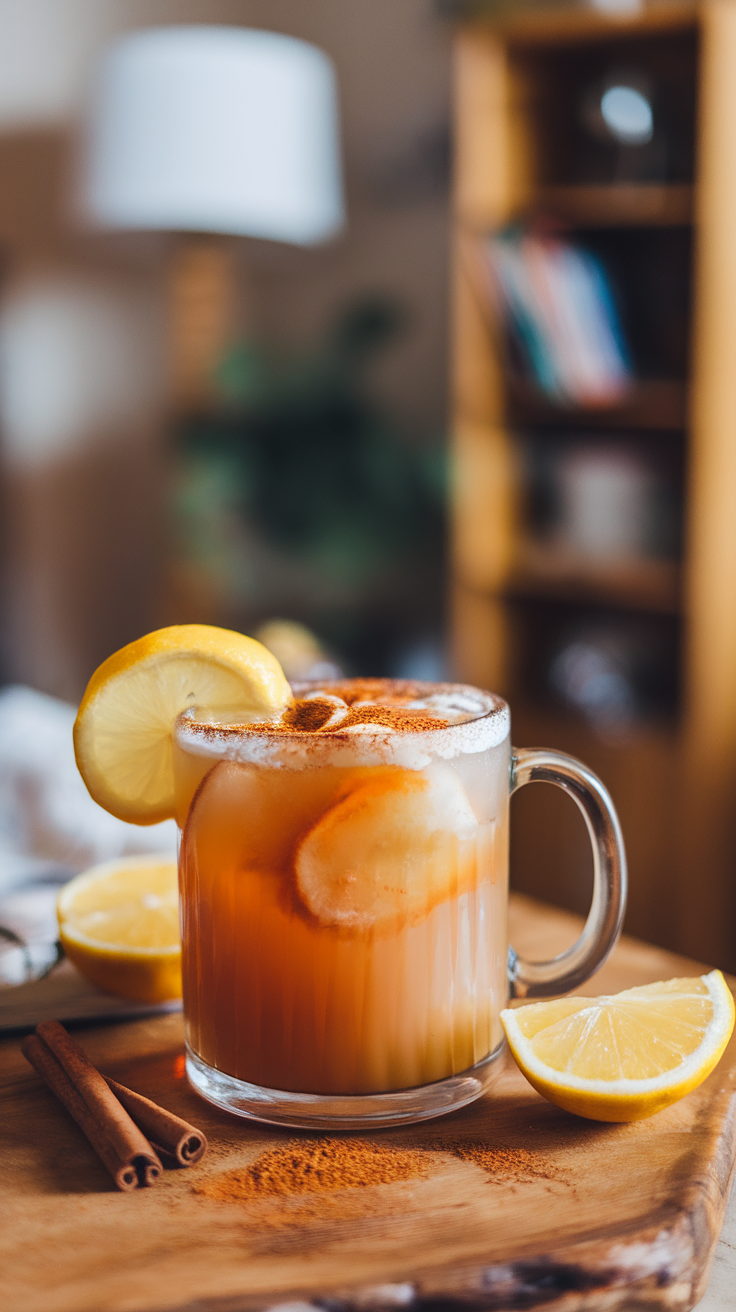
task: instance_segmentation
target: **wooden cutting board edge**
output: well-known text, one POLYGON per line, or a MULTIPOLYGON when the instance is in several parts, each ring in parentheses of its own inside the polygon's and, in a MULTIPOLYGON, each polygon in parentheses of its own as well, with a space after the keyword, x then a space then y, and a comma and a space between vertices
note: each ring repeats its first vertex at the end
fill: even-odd
MULTIPOLYGON (((503 1265, 464 1267, 443 1266, 435 1278, 433 1272, 413 1273, 402 1270, 394 1281, 376 1286, 337 1287, 316 1296, 310 1287, 282 1290, 268 1298, 253 1294, 197 1298, 191 1303, 163 1306, 160 1301, 143 1310, 138 1303, 135 1312, 305 1312, 316 1308, 328 1312, 522 1312, 543 1308, 545 1312, 660 1312, 669 1306, 674 1312, 695 1307, 705 1291, 712 1262, 712 1250, 693 1277, 693 1263, 697 1261, 699 1223, 681 1209, 664 1208, 645 1230, 632 1223, 629 1238, 619 1230, 609 1234, 598 1231, 595 1236, 503 1265)), ((709 1216, 717 1234, 721 1227, 727 1196, 720 1193, 709 1216)), ((709 1211, 709 1201, 700 1197, 697 1210, 709 1211)), ((708 1247, 712 1244, 712 1234, 705 1221, 708 1247)))
POLYGON ((476 1309, 483 1312, 521 1312, 542 1307, 549 1312, 661 1312, 664 1306, 677 1310, 694 1308, 705 1292, 712 1263, 713 1234, 720 1231, 728 1195, 718 1188, 710 1199, 700 1190, 692 1214, 683 1209, 663 1208, 646 1229, 633 1222, 628 1233, 597 1231, 593 1236, 509 1263, 484 1267, 449 1267, 443 1263, 438 1273, 401 1271, 394 1282, 377 1286, 337 1287, 318 1296, 308 1287, 283 1290, 267 1299, 260 1295, 234 1295, 206 1298, 164 1309, 158 1301, 144 1312, 263 1312, 267 1309, 300 1312, 313 1308, 331 1312, 449 1312, 476 1309), (704 1238, 707 1258, 697 1269, 697 1253, 704 1238))

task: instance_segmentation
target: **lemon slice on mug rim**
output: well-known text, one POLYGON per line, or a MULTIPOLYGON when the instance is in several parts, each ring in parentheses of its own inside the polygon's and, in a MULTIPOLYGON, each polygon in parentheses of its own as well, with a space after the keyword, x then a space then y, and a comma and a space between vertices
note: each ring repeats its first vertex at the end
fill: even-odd
POLYGON ((260 643, 239 633, 205 625, 183 625, 160 629, 141 638, 113 654, 94 673, 82 699, 73 732, 77 765, 93 799, 119 819, 143 825, 154 824, 175 815, 172 733, 177 716, 190 705, 212 709, 237 707, 243 714, 276 715, 291 701, 291 690, 276 658, 260 643))

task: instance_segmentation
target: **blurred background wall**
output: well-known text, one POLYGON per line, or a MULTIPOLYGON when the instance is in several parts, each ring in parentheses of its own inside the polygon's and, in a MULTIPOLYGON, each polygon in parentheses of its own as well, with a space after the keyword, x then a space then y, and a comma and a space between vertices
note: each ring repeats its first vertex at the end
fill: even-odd
MULTIPOLYGON (((396 439, 439 456, 446 426, 446 380, 449 105, 449 35, 430 0, 370 4, 321 0, 303 6, 294 0, 137 3, 133 0, 3 0, 0 4, 0 259, 2 263, 2 389, 4 540, 4 674, 74 700, 100 658, 141 631, 166 621, 206 619, 248 626, 288 608, 323 628, 342 660, 390 671, 416 648, 436 668, 442 663, 442 576, 423 577, 410 622, 394 623, 402 589, 383 611, 370 598, 346 626, 336 620, 346 583, 328 579, 323 602, 320 570, 291 590, 281 588, 283 543, 242 593, 222 576, 238 574, 238 545, 192 548, 192 538, 221 530, 202 527, 202 507, 189 505, 187 471, 177 473, 178 418, 217 412, 219 400, 200 386, 229 344, 241 338, 265 344, 304 370, 334 320, 372 297, 396 323, 384 350, 374 351, 359 384, 396 439), (338 77, 348 223, 340 237, 315 250, 247 238, 194 249, 164 235, 91 233, 74 222, 73 203, 78 129, 100 54, 117 35, 141 27, 191 23, 230 24, 278 30, 316 43, 334 59, 338 77), (112 354, 118 365, 105 376, 99 362, 112 354), (172 514, 181 552, 170 551, 172 514)), ((428 550, 436 563, 440 511, 435 509, 428 550)), ((366 590, 374 596, 380 564, 366 590)))
MULTIPOLYGON (((736 191, 736 4, 731 0, 458 0, 238 0, 0 0, 0 475, 2 567, 0 676, 76 701, 98 661, 139 633, 166 623, 203 621, 255 632, 273 618, 303 623, 302 658, 335 662, 348 672, 462 678, 508 696, 518 745, 552 744, 585 760, 603 777, 620 812, 631 863, 630 930, 724 966, 736 962, 736 370, 736 191), (204 232, 102 231, 80 221, 80 137, 103 52, 124 33, 193 23, 262 28, 314 43, 334 61, 347 224, 314 246, 204 232)), ((512 878, 516 887, 578 910, 587 908, 591 861, 581 816, 552 790, 525 789, 513 808, 512 878)))

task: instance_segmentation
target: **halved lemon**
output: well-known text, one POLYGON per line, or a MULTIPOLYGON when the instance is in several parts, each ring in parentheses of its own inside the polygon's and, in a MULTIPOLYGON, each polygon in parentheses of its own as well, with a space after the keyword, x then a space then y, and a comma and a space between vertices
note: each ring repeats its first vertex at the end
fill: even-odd
POLYGON ((97 866, 71 880, 63 889, 57 903, 61 941, 67 956, 84 976, 103 989, 134 1001, 151 1004, 181 997, 181 956, 176 862, 153 855, 116 859, 97 866))
POLYGON ((110 656, 92 676, 81 703, 74 728, 75 753, 79 769, 93 799, 118 818, 145 826, 175 815, 172 732, 177 716, 189 706, 237 709, 245 714, 268 715, 279 713, 291 700, 291 691, 277 660, 263 645, 244 635, 210 626, 188 625, 160 629, 137 640, 110 656))
POLYGON ((549 1101, 581 1116, 604 1121, 623 1122, 645 1118, 674 1103, 702 1083, 720 1059, 734 1028, 734 999, 720 970, 699 977, 672 979, 597 998, 569 997, 501 1011, 501 1018, 514 1058, 528 1081, 549 1101))

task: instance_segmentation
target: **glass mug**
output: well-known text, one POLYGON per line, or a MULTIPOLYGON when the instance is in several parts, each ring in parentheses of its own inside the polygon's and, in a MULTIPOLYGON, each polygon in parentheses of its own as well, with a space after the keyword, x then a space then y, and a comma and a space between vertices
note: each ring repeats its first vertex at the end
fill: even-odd
POLYGON ((572 991, 601 965, 617 940, 626 902, 626 863, 619 824, 607 789, 583 764, 557 751, 511 749, 509 708, 500 697, 463 685, 382 680, 346 680, 294 686, 295 704, 278 721, 248 721, 189 710, 180 717, 173 738, 179 817, 184 1001, 189 1082, 209 1101, 247 1118, 299 1127, 351 1129, 418 1121, 462 1107, 490 1088, 501 1068, 505 1045, 499 1014, 511 997, 542 997, 572 991), (584 815, 594 852, 594 893, 588 920, 577 943, 552 961, 532 963, 521 960, 507 943, 509 798, 518 787, 530 781, 554 782, 573 797, 584 815))

